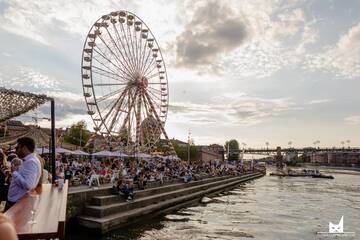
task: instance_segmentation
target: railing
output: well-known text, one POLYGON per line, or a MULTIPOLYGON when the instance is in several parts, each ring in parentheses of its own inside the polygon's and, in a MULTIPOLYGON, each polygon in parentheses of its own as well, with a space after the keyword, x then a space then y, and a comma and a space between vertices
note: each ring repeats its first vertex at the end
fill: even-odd
POLYGON ((66 209, 68 188, 68 184, 67 180, 62 189, 51 184, 44 184, 26 195, 6 212, 5 215, 13 221, 19 239, 63 239, 65 234, 65 227, 66 209))

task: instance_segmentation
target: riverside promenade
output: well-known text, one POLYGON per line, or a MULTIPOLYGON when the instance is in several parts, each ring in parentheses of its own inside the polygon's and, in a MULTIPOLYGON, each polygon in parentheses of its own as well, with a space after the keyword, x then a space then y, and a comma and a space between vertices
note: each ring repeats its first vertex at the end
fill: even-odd
POLYGON ((265 172, 252 172, 239 175, 229 175, 213 177, 209 177, 187 183, 183 183, 180 179, 173 180, 162 185, 158 183, 154 183, 144 190, 135 190, 135 200, 127 202, 120 196, 112 194, 112 186, 103 186, 96 189, 81 187, 70 189, 68 196, 68 202, 67 217, 70 223, 76 221, 82 228, 95 233, 102 234, 128 226, 144 219, 168 213, 190 205, 199 203, 202 198, 206 196, 211 196, 231 189, 237 186, 241 183, 255 179, 264 176, 265 172))

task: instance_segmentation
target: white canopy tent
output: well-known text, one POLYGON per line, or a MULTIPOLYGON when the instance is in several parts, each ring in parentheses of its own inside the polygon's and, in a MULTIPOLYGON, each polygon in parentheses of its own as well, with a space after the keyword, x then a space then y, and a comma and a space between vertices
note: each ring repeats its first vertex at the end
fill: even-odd
POLYGON ((119 151, 114 151, 116 152, 111 152, 115 155, 114 156, 123 158, 124 157, 128 157, 128 155, 124 153, 119 151))
POLYGON ((63 148, 59 147, 55 149, 55 152, 61 154, 70 154, 74 153, 70 150, 63 148))
POLYGON ((163 159, 166 160, 180 160, 180 158, 178 156, 174 155, 167 155, 169 156, 164 156, 163 159))
POLYGON ((148 159, 149 158, 153 158, 153 156, 149 154, 143 153, 136 153, 135 152, 134 157, 148 159))
POLYGON ((104 151, 97 152, 92 154, 92 156, 105 157, 112 157, 114 156, 113 152, 106 150, 102 150, 104 151))
POLYGON ((37 154, 48 154, 49 153, 49 149, 45 148, 36 148, 35 151, 37 154))
POLYGON ((71 154, 79 156, 89 156, 90 154, 85 152, 81 150, 75 150, 74 152, 73 150, 71 154))

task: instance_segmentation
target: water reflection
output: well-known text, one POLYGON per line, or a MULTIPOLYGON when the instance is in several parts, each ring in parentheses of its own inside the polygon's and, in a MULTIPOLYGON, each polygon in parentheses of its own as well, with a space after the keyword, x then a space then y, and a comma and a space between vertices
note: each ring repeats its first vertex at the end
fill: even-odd
POLYGON ((211 203, 186 208, 157 220, 133 228, 127 232, 121 231, 121 233, 105 235, 103 239, 139 239, 143 240, 158 239, 276 239, 320 239, 315 232, 328 232, 328 221, 337 222, 344 215, 344 231, 356 232, 358 238, 360 234, 360 173, 347 174, 347 172, 330 173, 335 176, 335 180, 304 178, 282 178, 267 176, 239 186, 231 191, 212 198, 211 203))

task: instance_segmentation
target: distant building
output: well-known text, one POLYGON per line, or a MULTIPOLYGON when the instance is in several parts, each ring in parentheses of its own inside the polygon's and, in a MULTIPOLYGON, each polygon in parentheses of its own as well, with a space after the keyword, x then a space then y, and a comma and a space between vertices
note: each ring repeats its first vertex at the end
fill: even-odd
POLYGON ((285 159, 285 161, 289 162, 298 157, 298 153, 295 151, 290 151, 286 153, 284 157, 285 159))
POLYGON ((310 161, 313 163, 329 165, 340 166, 360 166, 360 152, 341 151, 337 151, 335 152, 315 153, 313 153, 310 157, 310 161))
POLYGON ((212 161, 222 161, 223 157, 223 154, 219 151, 223 151, 223 146, 216 144, 212 144, 208 146, 197 146, 197 147, 199 151, 199 156, 198 161, 204 164, 205 162, 205 164, 212 161))

